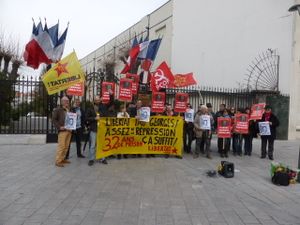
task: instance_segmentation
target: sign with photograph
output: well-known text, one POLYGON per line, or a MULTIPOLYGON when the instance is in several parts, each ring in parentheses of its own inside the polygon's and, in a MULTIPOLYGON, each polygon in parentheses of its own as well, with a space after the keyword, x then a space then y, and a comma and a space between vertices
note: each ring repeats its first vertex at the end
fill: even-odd
POLYGON ((139 75, 135 74, 127 73, 126 75, 126 79, 127 78, 132 80, 132 94, 137 94, 138 92, 139 78, 140 78, 139 75))
POLYGON ((152 95, 152 101, 151 108, 152 112, 156 112, 160 113, 164 112, 165 108, 165 93, 163 92, 154 92, 152 95))
POLYGON ((66 113, 65 122, 65 126, 64 124, 65 129, 70 130, 76 130, 76 125, 77 115, 76 113, 68 112, 66 113))
POLYGON ((230 138, 231 136, 231 118, 218 117, 217 124, 217 128, 218 138, 230 138))
POLYGON ((112 82, 102 82, 101 93, 103 103, 108 103, 110 99, 110 91, 113 95, 115 92, 115 84, 112 82))
POLYGON ((211 130, 211 123, 210 116, 208 115, 201 115, 200 118, 200 128, 203 130, 211 130))
POLYGON ((187 105, 188 101, 188 94, 186 93, 176 93, 175 98, 175 104, 174 111, 177 112, 181 113, 182 112, 186 112, 187 105))
POLYGON ((120 81, 119 99, 121 101, 132 101, 132 80, 127 78, 121 78, 120 81))
POLYGON ((259 131, 261 136, 266 136, 271 135, 270 126, 269 122, 260 122, 258 123, 259 127, 259 131))
POLYGON ((249 115, 247 114, 235 114, 235 132, 237 133, 244 134, 248 134, 249 122, 249 115))
POLYGON ((262 114, 263 116, 265 105, 267 104, 263 103, 258 103, 260 104, 256 104, 252 105, 251 110, 250 120, 258 120, 262 119, 262 114))
POLYGON ((187 109, 184 115, 185 115, 185 121, 188 122, 194 122, 194 109, 187 109))

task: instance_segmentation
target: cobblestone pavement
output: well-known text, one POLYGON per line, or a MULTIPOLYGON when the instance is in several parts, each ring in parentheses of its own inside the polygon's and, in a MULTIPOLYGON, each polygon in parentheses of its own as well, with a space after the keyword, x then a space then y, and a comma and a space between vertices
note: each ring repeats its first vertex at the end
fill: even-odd
MULTIPOLYGON (((270 181, 270 160, 259 158, 259 143, 256 139, 254 146, 254 152, 252 156, 235 157, 230 154, 228 161, 234 162, 236 169, 235 178, 227 179, 222 177, 210 178, 204 174, 207 170, 216 168, 222 159, 216 154, 216 141, 212 143, 213 155, 212 161, 203 157, 194 160, 190 155, 185 155, 183 159, 158 157, 154 158, 134 158, 118 160, 110 158, 108 166, 98 163, 91 167, 87 166, 87 159, 78 159, 72 145, 71 164, 63 168, 54 167, 54 159, 56 144, 20 144, 17 137, 8 144, 6 136, 0 136, 0 225, 75 225, 79 224, 88 225, 212 225, 249 225, 260 224, 267 225, 288 224, 293 225, 300 224, 300 184, 291 185, 287 187, 275 186, 270 181)), ((275 141, 275 160, 285 163, 293 167, 297 166, 299 142, 293 141, 275 141)))

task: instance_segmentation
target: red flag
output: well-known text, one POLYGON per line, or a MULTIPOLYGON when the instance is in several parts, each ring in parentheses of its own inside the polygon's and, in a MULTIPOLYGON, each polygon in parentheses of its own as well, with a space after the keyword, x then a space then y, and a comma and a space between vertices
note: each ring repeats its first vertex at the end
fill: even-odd
POLYGON ((132 101, 132 80, 127 78, 121 78, 120 81, 119 99, 121 101, 132 101))
POLYGON ((103 103, 108 103, 110 100, 110 94, 109 89, 114 95, 115 91, 115 84, 112 82, 102 82, 101 93, 103 103))
POLYGON ((80 83, 78 83, 73 86, 71 86, 71 87, 67 89, 67 95, 79 96, 83 96, 84 92, 84 83, 82 82, 80 83))
POLYGON ((218 117, 217 122, 217 128, 218 138, 230 138, 231 136, 231 127, 232 129, 231 122, 232 124, 231 118, 218 117))
POLYGON ((188 101, 188 97, 189 97, 187 93, 176 93, 175 98, 175 102, 174 111, 177 112, 186 112, 187 105, 188 101))
POLYGON ((154 112, 164 112, 165 108, 165 93, 163 92, 155 92, 152 94, 152 98, 151 111, 154 112))
POLYGON ((263 103, 258 103, 260 104, 256 104, 252 105, 251 110, 250 120, 258 120, 262 119, 262 114, 263 116, 265 105, 267 104, 263 103))
POLYGON ((135 62, 138 55, 140 51, 140 45, 135 45, 134 47, 130 49, 129 56, 126 63, 124 68, 123 69, 120 73, 120 74, 124 74, 127 73, 135 62))
POLYGON ((132 84, 132 94, 137 94, 138 92, 139 79, 139 75, 135 74, 127 73, 126 76, 126 78, 131 79, 133 81, 132 84))
POLYGON ((183 87, 197 84, 197 83, 193 76, 193 75, 192 71, 191 73, 185 74, 176 74, 174 77, 174 86, 177 87, 183 87))
POLYGON ((249 115, 247 114, 235 114, 235 123, 234 121, 235 128, 235 132, 242 134, 248 134, 249 120, 249 115))
POLYGON ((152 91, 158 91, 162 88, 165 88, 172 87, 174 82, 174 77, 171 71, 165 61, 160 64, 160 65, 152 75, 151 78, 151 85, 152 91))

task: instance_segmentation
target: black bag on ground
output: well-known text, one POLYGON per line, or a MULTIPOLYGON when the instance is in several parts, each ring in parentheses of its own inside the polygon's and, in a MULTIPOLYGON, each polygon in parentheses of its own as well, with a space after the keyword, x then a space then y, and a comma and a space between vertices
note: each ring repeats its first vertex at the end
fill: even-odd
POLYGON ((219 172, 219 174, 226 178, 230 178, 234 177, 234 164, 230 162, 226 161, 221 161, 221 166, 218 172, 219 172))
POLYGON ((288 186, 289 184, 289 182, 290 178, 288 173, 287 172, 277 171, 279 172, 275 172, 272 178, 272 183, 273 183, 277 185, 288 186))

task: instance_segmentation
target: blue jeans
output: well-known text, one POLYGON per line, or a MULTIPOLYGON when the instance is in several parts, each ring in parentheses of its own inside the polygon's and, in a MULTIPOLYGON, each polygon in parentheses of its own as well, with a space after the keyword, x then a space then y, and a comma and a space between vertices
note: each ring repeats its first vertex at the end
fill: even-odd
POLYGON ((96 135, 97 133, 92 131, 90 132, 89 141, 89 149, 88 156, 89 160, 95 160, 95 156, 96 140, 96 135))

